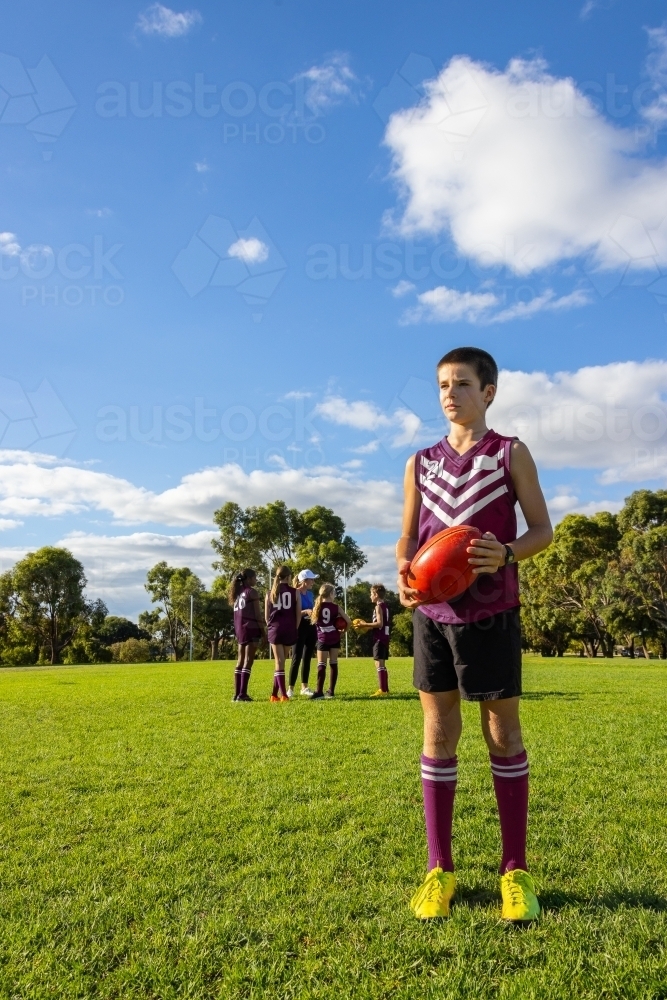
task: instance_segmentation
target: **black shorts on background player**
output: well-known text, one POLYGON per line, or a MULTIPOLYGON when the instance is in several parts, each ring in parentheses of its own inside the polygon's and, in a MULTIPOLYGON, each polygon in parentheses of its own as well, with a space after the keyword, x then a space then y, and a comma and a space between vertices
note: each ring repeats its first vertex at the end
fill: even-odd
POLYGON ((376 641, 373 646, 373 651, 372 656, 375 661, 386 661, 389 657, 389 647, 387 643, 376 641))
POLYGON ((521 636, 519 607, 464 625, 437 623, 416 609, 413 618, 414 640, 414 687, 427 693, 447 692, 459 689, 463 700, 480 701, 510 698, 521 695, 521 636))
POLYGON ((340 642, 333 644, 329 644, 318 640, 316 646, 317 650, 321 652, 326 652, 332 650, 340 650, 340 642))

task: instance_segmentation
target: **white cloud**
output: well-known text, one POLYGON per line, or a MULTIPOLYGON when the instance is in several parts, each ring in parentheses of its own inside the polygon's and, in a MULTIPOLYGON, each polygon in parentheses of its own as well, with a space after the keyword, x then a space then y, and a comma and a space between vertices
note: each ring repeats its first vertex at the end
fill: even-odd
POLYGON ((395 297, 402 297, 411 292, 414 291, 416 286, 412 282, 402 279, 391 289, 391 294, 395 297))
POLYGON ((184 36, 196 25, 202 22, 202 15, 197 9, 180 12, 176 12, 156 1, 139 15, 135 28, 142 33, 148 35, 157 35, 164 38, 171 38, 184 36))
POLYGON ((315 413, 329 421, 339 425, 348 426, 358 430, 374 431, 389 424, 389 419, 376 404, 366 401, 355 401, 351 402, 341 396, 330 396, 316 406, 315 413))
POLYGON ((206 161, 195 161, 194 165, 196 173, 203 173, 207 172, 211 169, 209 165, 206 161))
POLYGON ((431 322, 446 322, 465 321, 473 323, 478 322, 493 307, 498 305, 500 300, 494 293, 488 292, 475 293, 468 291, 462 292, 446 286, 439 286, 417 296, 419 305, 405 311, 401 319, 402 324, 410 324, 424 321, 431 322))
POLYGON ((9 232, 0 232, 0 254, 11 256, 18 256, 21 252, 21 248, 17 240, 16 234, 9 232))
MULTIPOLYGON (((315 414, 337 425, 351 427, 357 430, 377 432, 384 431, 391 448, 400 449, 414 442, 421 427, 421 421, 415 413, 403 406, 397 408, 390 414, 385 413, 374 403, 367 401, 351 401, 339 396, 331 395, 315 407, 315 414)), ((375 451, 375 442, 365 447, 375 451)))
POLYGON ((212 467, 184 476, 178 485, 159 494, 109 474, 53 461, 44 464, 36 454, 9 451, 0 454, 0 516, 19 518, 34 516, 53 517, 99 511, 109 514, 115 523, 210 526, 214 510, 229 499, 244 505, 262 504, 280 497, 290 505, 301 508, 322 502, 324 495, 352 530, 359 531, 372 527, 393 531, 400 515, 400 497, 396 485, 386 480, 362 480, 347 471, 328 468, 311 470, 283 468, 277 471, 255 470, 249 473, 234 464, 212 467))
POLYGON ((600 476, 602 482, 665 480, 667 472, 667 362, 660 361, 614 363, 603 366, 591 366, 550 376, 542 372, 502 371, 499 380, 498 394, 489 413, 489 421, 496 430, 518 436, 528 444, 538 464, 545 468, 587 468, 603 470, 600 476))
POLYGON ((664 25, 660 27, 647 29, 649 41, 649 53, 645 65, 646 74, 655 91, 655 99, 642 109, 643 116, 654 125, 661 125, 667 122, 667 29, 664 25))
POLYGON ((238 258, 246 263, 260 263, 268 259, 269 253, 269 248, 264 242, 254 236, 249 238, 240 238, 229 247, 228 254, 232 257, 238 258))
POLYGON ((353 453, 360 454, 371 454, 376 452, 380 445, 379 439, 374 439, 364 444, 350 449, 353 453))
POLYGON ((346 102, 357 103, 363 90, 363 85, 349 65, 349 56, 344 53, 335 53, 319 65, 315 65, 294 77, 295 81, 303 80, 305 84, 305 103, 313 114, 317 116, 323 115, 336 106, 346 102))
POLYGON ((588 18, 596 7, 599 6, 599 0, 586 0, 580 11, 580 17, 583 21, 588 18))
POLYGON ((215 555, 210 543, 216 532, 205 530, 183 535, 170 535, 151 532, 141 532, 116 536, 79 532, 69 533, 58 543, 66 547, 83 563, 88 581, 87 591, 91 596, 102 597, 112 613, 119 613, 134 617, 141 611, 151 607, 150 598, 144 588, 147 570, 159 561, 164 560, 171 566, 187 566, 209 586, 215 575, 212 565, 215 555))
POLYGON ((367 562, 357 574, 358 578, 371 582, 383 582, 388 589, 396 590, 396 583, 397 573, 395 555, 395 543, 388 544, 364 545, 363 550, 367 557, 367 562))
POLYGON ((551 76, 543 60, 512 60, 504 72, 463 57, 454 57, 435 80, 425 83, 427 95, 423 103, 392 115, 384 138, 393 155, 393 173, 406 200, 398 227, 405 235, 449 233, 458 251, 485 266, 502 263, 514 274, 524 275, 567 258, 590 254, 593 267, 655 266, 667 259, 667 166, 661 158, 642 159, 636 131, 610 123, 571 79, 551 76))
POLYGON ((525 302, 520 301, 488 318, 489 323, 500 323, 515 319, 527 319, 543 311, 559 311, 591 304, 592 299, 590 291, 586 289, 578 289, 568 294, 558 297, 552 289, 548 289, 543 293, 525 302))
POLYGON ((516 319, 527 319, 543 311, 557 311, 590 304, 591 292, 586 289, 579 289, 559 297, 551 288, 527 301, 519 301, 497 312, 491 311, 501 304, 501 299, 493 292, 462 292, 446 286, 439 286, 417 296, 418 304, 406 310, 399 321, 404 325, 426 322, 452 322, 463 321, 485 325, 505 322, 516 319))

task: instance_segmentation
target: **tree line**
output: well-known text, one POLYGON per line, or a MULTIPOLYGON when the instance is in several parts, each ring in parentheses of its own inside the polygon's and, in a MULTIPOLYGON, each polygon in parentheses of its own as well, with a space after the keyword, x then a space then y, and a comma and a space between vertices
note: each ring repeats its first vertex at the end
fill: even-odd
MULTIPOLYGON (((335 583, 339 602, 343 603, 343 574, 356 581, 346 587, 349 617, 371 619, 370 583, 357 578, 367 559, 358 544, 346 533, 345 524, 331 509, 318 505, 302 512, 277 501, 262 506, 242 507, 229 501, 213 514, 219 534, 212 540, 217 574, 209 588, 187 567, 172 567, 162 560, 148 571, 145 585, 152 607, 139 615, 137 622, 109 614, 103 601, 87 598, 84 567, 67 549, 47 546, 29 554, 0 576, 0 664, 15 665, 182 659, 189 655, 191 608, 194 658, 229 659, 236 654, 232 610, 226 597, 229 582, 235 573, 251 565, 256 570, 261 589, 268 587, 275 566, 287 563, 295 572, 306 567, 318 574, 318 582, 335 583)), ((519 565, 524 647, 550 657, 572 652, 590 656, 612 656, 619 646, 631 657, 637 652, 667 656, 667 490, 638 490, 627 498, 619 514, 567 515, 556 527, 551 547, 519 565)), ((393 656, 412 655, 412 613, 400 607, 397 594, 389 590, 387 600, 394 618, 390 652, 393 656)), ((373 636, 349 632, 347 642, 351 656, 370 656, 373 636)))
POLYGON ((547 656, 562 656, 567 650, 590 656, 612 656, 620 645, 627 656, 634 656, 639 648, 645 657, 652 653, 667 658, 667 490, 638 490, 629 496, 618 514, 602 512, 589 516, 569 514, 556 526, 552 546, 520 565, 523 634, 526 646, 547 656))

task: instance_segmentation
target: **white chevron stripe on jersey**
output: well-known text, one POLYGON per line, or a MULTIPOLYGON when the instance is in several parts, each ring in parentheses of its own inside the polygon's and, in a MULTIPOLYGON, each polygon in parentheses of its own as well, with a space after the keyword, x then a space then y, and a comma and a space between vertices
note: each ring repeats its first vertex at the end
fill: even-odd
POLYGON ((483 498, 474 503, 451 521, 451 526, 466 523, 466 519, 489 504, 491 502, 504 494, 509 492, 507 485, 503 485, 483 498))
POLYGON ((478 511, 482 509, 500 496, 508 492, 508 487, 504 485, 474 503, 454 518, 447 514, 445 510, 429 497, 422 493, 422 503, 438 517, 446 526, 451 527, 465 523, 467 518, 478 511))
MULTIPOLYGON (((431 462, 422 455, 421 460, 422 466, 427 470, 426 474, 429 479, 436 477, 442 479, 450 486, 456 489, 467 482, 475 476, 489 470, 482 463, 477 467, 473 467, 467 472, 459 477, 455 477, 442 468, 443 460, 439 462, 431 462)), ((502 462, 504 451, 504 447, 502 447, 496 456, 477 456, 479 460, 490 458, 496 463, 502 462)))
POLYGON ((423 486, 431 492, 442 499, 451 507, 455 509, 486 487, 490 485, 503 477, 505 473, 504 467, 479 480, 475 483, 457 497, 441 487, 433 480, 429 481, 426 477, 420 476, 420 481, 423 486))

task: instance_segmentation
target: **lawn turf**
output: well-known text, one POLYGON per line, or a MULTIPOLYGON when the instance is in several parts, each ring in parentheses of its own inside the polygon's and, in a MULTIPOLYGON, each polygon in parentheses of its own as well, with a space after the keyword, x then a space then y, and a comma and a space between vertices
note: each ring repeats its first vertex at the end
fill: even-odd
POLYGON ((376 686, 371 660, 341 661, 340 695, 333 702, 269 704, 270 665, 262 660, 252 670, 253 704, 231 704, 231 663, 118 665, 0 671, 1 803, 0 820, 0 997, 27 1000, 90 998, 281 998, 391 998, 667 999, 667 665, 654 661, 525 658, 523 720, 531 764, 531 816, 529 855, 545 912, 538 925, 516 930, 499 921, 498 875, 499 835, 488 760, 480 735, 477 706, 465 705, 455 820, 455 852, 460 890, 451 920, 419 924, 406 904, 424 872, 426 859, 418 766, 421 720, 408 660, 389 661, 392 699, 372 702, 367 696, 376 686))

